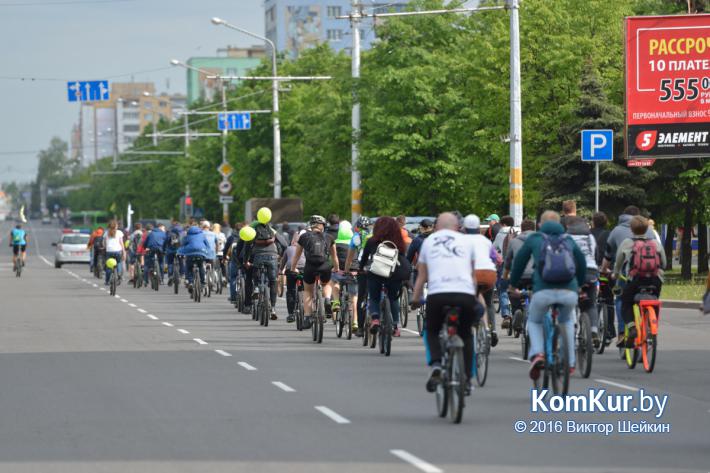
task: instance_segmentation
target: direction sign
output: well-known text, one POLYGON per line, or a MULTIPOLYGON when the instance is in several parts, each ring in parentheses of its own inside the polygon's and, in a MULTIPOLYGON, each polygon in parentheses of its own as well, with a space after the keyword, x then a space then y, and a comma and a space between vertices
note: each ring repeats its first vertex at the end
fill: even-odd
POLYGON ((231 113, 218 113, 218 124, 219 130, 247 130, 251 129, 251 113, 229 112, 231 113))
POLYGON ((222 181, 221 181, 218 187, 221 194, 228 194, 231 192, 232 188, 232 184, 230 181, 224 180, 222 181))
POLYGON ((627 167, 651 167, 655 163, 655 159, 631 159, 627 161, 627 167))
POLYGON ((100 101, 109 101, 110 95, 108 81, 104 80, 105 81, 76 81, 67 83, 67 96, 69 102, 100 101))
POLYGON ((225 178, 233 174, 234 170, 233 166, 226 162, 223 163, 219 165, 217 169, 220 174, 221 175, 225 178))
POLYGON ((233 196, 229 196, 221 195, 219 198, 220 203, 225 204, 229 204, 233 203, 234 199, 233 196))
POLYGON ((590 162, 601 161, 613 161, 613 130, 582 130, 582 138, 581 153, 582 161, 590 162))

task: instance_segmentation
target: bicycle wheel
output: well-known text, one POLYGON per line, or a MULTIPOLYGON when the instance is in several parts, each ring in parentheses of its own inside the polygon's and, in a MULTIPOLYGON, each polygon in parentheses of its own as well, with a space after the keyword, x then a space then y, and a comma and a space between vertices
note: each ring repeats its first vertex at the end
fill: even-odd
POLYGON ((110 279, 110 291, 109 291, 111 296, 115 296, 116 294, 116 271, 112 269, 110 279))
POLYGON ((598 334, 599 332, 600 343, 595 352, 600 355, 604 353, 606 347, 606 343, 608 339, 607 326, 608 308, 604 301, 600 300, 597 305, 599 309, 598 334))
POLYGON ((651 327, 651 321, 655 316, 655 309, 652 307, 648 307, 644 309, 644 314, 642 318, 642 323, 641 327, 643 340, 641 348, 642 361, 645 371, 649 373, 653 371, 655 365, 657 346, 657 335, 652 334, 651 327))
POLYGON ((345 323, 344 318, 345 320, 345 309, 343 304, 345 302, 342 297, 340 301, 341 305, 340 309, 337 313, 337 316, 334 316, 335 322, 336 338, 342 338, 345 323))
POLYGON ((351 311, 350 302, 349 298, 346 299, 346 304, 345 308, 341 308, 344 314, 345 334, 347 340, 352 340, 352 330, 353 316, 351 311))
POLYGON ((314 322, 317 327, 317 333, 316 342, 320 344, 321 342, 322 344, 324 327, 325 313, 324 301, 321 291, 317 290, 318 294, 317 301, 316 320, 314 322))
POLYGON ((499 295, 497 288, 494 287, 493 292, 492 300, 495 307, 495 311, 496 313, 500 313, 501 309, 501 303, 499 295))
POLYGON ((475 351, 476 373, 477 384, 481 387, 483 387, 487 379, 488 365, 489 360, 490 344, 488 332, 481 323, 475 330, 475 351))
POLYGON ((445 360, 444 367, 442 370, 442 380, 438 384, 435 391, 435 396, 438 416, 442 418, 446 416, 449 402, 449 390, 447 387, 448 381, 449 383, 448 377, 449 367, 448 369, 449 360, 445 360))
POLYGON ((368 346, 369 342, 370 332, 370 322, 369 318, 366 317, 365 323, 363 329, 363 336, 362 345, 364 346, 368 346))
POLYGON ((21 277, 23 264, 21 259, 18 259, 16 265, 16 277, 19 278, 21 277))
POLYGON ((524 331, 521 334, 520 340, 521 340, 521 356, 523 360, 527 360, 528 359, 528 355, 530 344, 529 336, 526 330, 522 330, 524 331))
POLYGON ((263 287, 264 293, 264 304, 263 302, 264 310, 264 325, 265 327, 269 325, 270 318, 272 309, 270 301, 270 289, 267 283, 265 282, 263 287))
POLYGON ((557 395, 566 396, 569 388, 569 378, 570 370, 568 349, 566 345, 566 339, 562 331, 558 325, 554 325, 553 330, 553 335, 552 344, 553 348, 552 359, 552 365, 550 368, 550 378, 553 392, 557 395))
POLYGON ((393 325, 393 322, 389 298, 385 297, 381 304, 381 324, 379 333, 380 335, 380 353, 390 357, 391 352, 393 325))
POLYGON ((457 347, 450 350, 450 361, 449 368, 450 372, 448 376, 449 398, 450 405, 449 410, 450 418, 453 423, 457 424, 461 422, 465 403, 466 374, 462 348, 457 347))
POLYGON ((179 291, 180 277, 180 273, 179 264, 177 258, 175 258, 173 265, 173 284, 174 294, 178 295, 179 291))
POLYGON ((576 343, 577 367, 581 376, 584 378, 588 378, 591 372, 592 362, 592 355, 594 351, 592 342, 591 331, 591 324, 589 316, 586 311, 582 311, 579 315, 578 326, 576 332, 576 343))
POLYGON ((417 329, 420 336, 424 335, 423 334, 424 322, 424 305, 417 310, 417 329))
POLYGON ((296 305, 294 310, 295 314, 296 322, 296 328, 299 332, 303 330, 303 291, 297 290, 296 305))
POLYGON ((401 290, 400 299, 400 319, 401 327, 405 328, 407 327, 409 311, 409 296, 407 288, 403 287, 401 290))

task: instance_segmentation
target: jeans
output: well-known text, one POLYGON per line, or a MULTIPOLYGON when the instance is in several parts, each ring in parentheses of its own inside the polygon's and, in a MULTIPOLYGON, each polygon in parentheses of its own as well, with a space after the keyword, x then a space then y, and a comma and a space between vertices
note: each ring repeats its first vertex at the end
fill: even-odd
MULTIPOLYGON (((110 258, 114 258, 117 262, 116 268, 118 277, 120 277, 122 273, 122 266, 121 262, 122 258, 122 253, 118 252, 111 252, 106 254, 106 261, 110 258)), ((107 267, 105 269, 105 283, 108 284, 112 270, 107 267)))
POLYGON ((166 253, 165 257, 168 268, 168 273, 171 278, 172 275, 175 261, 177 260, 180 265, 180 273, 184 278, 185 272, 185 268, 180 259, 178 258, 176 253, 166 253))
POLYGON ((496 285, 498 292, 499 299, 501 307, 501 317, 508 317, 511 315, 510 306, 510 301, 509 296, 507 291, 508 285, 508 281, 502 278, 502 273, 503 271, 502 266, 497 269, 497 278, 496 285))
POLYGON ((205 257, 199 256, 186 256, 186 276, 187 280, 191 285, 193 282, 193 266, 197 263, 199 270, 199 275, 201 284, 205 285, 205 270, 203 262, 205 257))
POLYGON ((230 259, 228 266, 228 277, 230 296, 230 301, 236 301, 236 288, 237 280, 239 276, 239 270, 236 259, 230 259))
POLYGON ((367 283, 369 299, 368 306, 368 311, 374 321, 380 319, 380 311, 381 291, 383 286, 387 289, 387 293, 390 303, 391 310, 394 326, 398 325, 400 314, 399 299, 402 282, 391 278, 384 278, 375 274, 369 273, 367 276, 367 283))
POLYGON ((558 322, 566 339, 570 367, 575 365, 574 320, 573 314, 578 301, 578 295, 575 291, 563 289, 546 289, 535 292, 532 296, 529 307, 528 316, 528 332, 530 339, 529 359, 537 354, 545 352, 545 341, 543 327, 543 319, 554 303, 559 306, 558 322))
POLYGON ((163 271, 164 263, 164 256, 162 252, 154 250, 151 250, 146 252, 144 263, 144 281, 147 286, 148 284, 148 278, 151 268, 153 268, 155 258, 157 257, 159 270, 158 273, 161 282, 163 282, 164 275, 163 271))
MULTIPOLYGON (((624 320, 622 314, 622 299, 621 295, 615 297, 615 307, 617 323, 617 334, 623 334, 625 329, 624 320)), ((622 290, 622 293, 626 285, 626 281, 620 279, 615 282, 622 290)))
MULTIPOLYGON (((277 297, 277 286, 276 282, 277 278, 277 256, 268 254, 264 255, 255 255, 253 264, 254 268, 261 266, 264 266, 268 278, 269 286, 270 298, 272 309, 275 308, 277 297)), ((259 282, 256 278, 258 275, 259 271, 253 271, 254 287, 258 286, 259 282)), ((249 293, 247 297, 251 296, 249 293)))

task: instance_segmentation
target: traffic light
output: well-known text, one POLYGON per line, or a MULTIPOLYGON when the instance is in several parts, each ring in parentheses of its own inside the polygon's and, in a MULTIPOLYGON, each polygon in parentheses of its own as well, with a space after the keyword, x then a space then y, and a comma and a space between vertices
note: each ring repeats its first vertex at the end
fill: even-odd
POLYGON ((191 218, 193 214, 193 204, 192 197, 188 195, 189 196, 186 196, 184 201, 185 203, 185 214, 187 218, 191 218))

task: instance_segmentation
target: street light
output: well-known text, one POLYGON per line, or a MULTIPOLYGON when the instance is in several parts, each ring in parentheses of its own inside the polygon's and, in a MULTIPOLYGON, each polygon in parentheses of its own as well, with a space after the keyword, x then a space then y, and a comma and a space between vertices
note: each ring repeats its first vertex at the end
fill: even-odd
MULTIPOLYGON (((272 82, 273 112, 274 174, 274 198, 281 198, 281 146, 280 125, 278 116, 279 110, 278 80, 274 79, 272 82)), ((272 73, 274 78, 278 77, 277 70, 277 53, 275 44, 267 38, 231 24, 221 18, 213 17, 210 21, 217 26, 223 26, 264 41, 268 44, 271 49, 272 55, 272 73)))
MULTIPOLYGON (((156 113, 156 109, 154 101, 151 101, 151 116, 153 132, 153 146, 157 146, 158 142, 157 141, 157 126, 156 113)), ((144 91, 142 95, 147 98, 154 97, 149 91, 144 91)))

